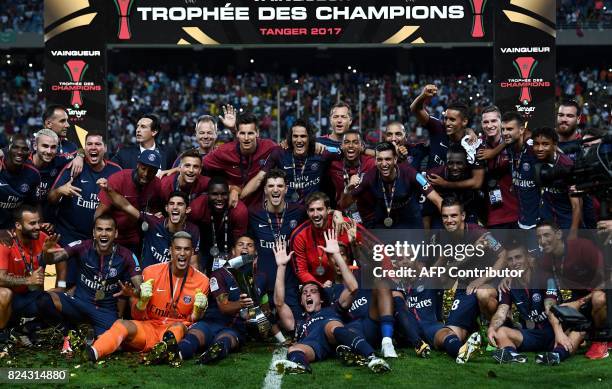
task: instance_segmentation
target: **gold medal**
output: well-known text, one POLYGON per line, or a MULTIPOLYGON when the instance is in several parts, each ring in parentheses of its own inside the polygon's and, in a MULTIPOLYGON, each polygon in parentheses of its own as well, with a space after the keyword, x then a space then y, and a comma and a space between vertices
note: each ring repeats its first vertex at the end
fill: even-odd
POLYGON ((97 289, 95 295, 95 299, 96 301, 103 300, 105 297, 105 293, 101 289, 97 289))
POLYGON ((393 219, 390 217, 388 217, 384 219, 384 225, 388 228, 392 226, 393 224, 393 219))
POLYGON ((319 265, 316 269, 316 274, 319 276, 323 276, 325 273, 325 268, 321 265, 319 265))

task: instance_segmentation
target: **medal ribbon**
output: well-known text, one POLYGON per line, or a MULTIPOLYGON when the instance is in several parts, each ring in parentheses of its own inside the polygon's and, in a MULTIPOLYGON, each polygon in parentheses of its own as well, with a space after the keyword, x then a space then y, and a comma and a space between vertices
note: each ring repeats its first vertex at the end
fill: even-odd
POLYGON ((178 295, 175 300, 174 291, 174 286, 172 282, 173 278, 172 271, 172 267, 171 262, 168 266, 169 281, 171 298, 171 305, 173 312, 177 313, 176 308, 179 300, 182 293, 188 277, 189 269, 189 265, 187 268, 182 280, 178 295))

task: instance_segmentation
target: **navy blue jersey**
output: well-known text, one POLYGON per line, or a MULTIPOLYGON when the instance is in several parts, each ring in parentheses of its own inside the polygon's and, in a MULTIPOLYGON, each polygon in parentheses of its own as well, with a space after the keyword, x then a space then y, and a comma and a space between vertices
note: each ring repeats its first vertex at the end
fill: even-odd
POLYGON ((141 268, 135 255, 125 247, 116 245, 113 253, 102 258, 96 251, 93 240, 71 242, 65 249, 71 260, 77 261, 79 268, 79 277, 74 295, 83 301, 103 307, 110 308, 116 306, 117 299, 112 295, 120 291, 119 281, 127 282, 133 277, 141 274, 141 268), (94 299, 97 290, 103 290, 104 298, 100 300, 94 299))
POLYGON ((23 202, 33 204, 37 204, 36 192, 40 182, 40 175, 37 169, 30 165, 26 164, 15 173, 9 172, 3 160, 0 163, 0 229, 14 228, 14 222, 12 214, 14 209, 18 208, 23 202))
MULTIPOLYGON (((170 262, 170 246, 173 233, 170 232, 166 226, 166 218, 159 218, 153 215, 141 213, 141 222, 145 220, 148 224, 148 230, 143 234, 142 263, 142 269, 154 264, 170 262)), ((191 222, 186 222, 183 230, 189 233, 192 237, 194 253, 199 253, 200 236, 198 227, 191 222)))
MULTIPOLYGON (((80 240, 84 240, 92 235, 94 214, 99 202, 98 194, 99 190, 96 181, 101 178, 107 178, 111 175, 121 170, 119 166, 107 160, 104 167, 99 173, 95 171, 86 163, 84 163, 82 173, 73 179, 72 185, 81 189, 81 196, 65 197, 61 198, 58 204, 58 211, 56 221, 56 230, 61 236, 60 244, 65 245, 73 241, 80 240)), ((70 179, 70 169, 64 168, 53 185, 52 189, 55 189, 67 183, 70 179)))
POLYGON ((582 139, 577 139, 569 141, 558 142, 558 146, 563 152, 567 156, 574 162, 575 162, 577 158, 583 154, 582 139))
POLYGON ((417 280, 414 286, 410 287, 405 293, 406 302, 406 306, 408 309, 415 317, 419 321, 435 322, 442 320, 438 316, 438 304, 445 290, 436 289, 432 289, 426 285, 423 280, 417 280))
POLYGON ((418 201, 421 195, 426 196, 433 190, 430 184, 413 168, 406 163, 397 164, 397 177, 392 183, 384 182, 377 168, 366 173, 360 185, 355 188, 352 192, 353 196, 358 197, 365 192, 371 193, 375 200, 375 228, 389 228, 383 224, 385 219, 389 216, 393 219, 393 223, 391 227, 395 229, 404 228, 408 229, 413 228, 422 228, 422 223, 421 212, 418 201), (391 205, 391 210, 388 215, 384 196, 391 205), (393 187, 395 187, 394 192, 392 197, 393 187))
POLYGON ((325 325, 332 320, 342 321, 341 315, 338 311, 338 304, 336 303, 322 309, 316 312, 310 313, 304 312, 302 317, 295 321, 295 337, 298 342, 311 334, 318 333, 323 334, 325 325))
MULTIPOLYGON (((53 184, 63 169, 72 160, 62 156, 57 155, 50 163, 38 168, 40 176, 40 182, 37 188, 36 195, 38 201, 46 201, 47 196, 53 184)), ((36 168, 34 165, 32 160, 28 160, 28 164, 36 168)))
POLYGON ((507 149, 511 160, 512 174, 512 182, 517 195, 519 206, 519 219, 518 223, 521 228, 532 228, 536 225, 539 213, 538 208, 540 201, 540 193, 535 181, 535 165, 538 161, 532 147, 525 142, 521 151, 517 153, 512 146, 507 149))
MULTIPOLYGON (((346 321, 352 321, 369 317, 369 303, 372 299, 372 290, 359 288, 351 305, 345 315, 346 321)), ((327 296, 328 301, 333 301, 338 300, 341 294, 345 290, 345 285, 341 283, 336 283, 329 287, 324 289, 327 296)))
POLYGON ((412 166, 415 170, 420 171, 424 160, 429 154, 430 147, 422 143, 417 143, 413 144, 407 144, 408 152, 407 162, 412 166))
MULTIPOLYGON (((539 215, 542 220, 553 220, 561 229, 570 229, 572 220, 572 208, 569 196, 568 186, 562 179, 553 183, 549 186, 542 187, 540 209, 539 215)), ((572 166, 572 161, 565 155, 559 154, 554 162, 554 166, 568 168, 572 166)))
POLYGON ((227 294, 227 298, 229 302, 234 302, 239 301, 241 292, 238 284, 233 275, 225 268, 221 268, 211 272, 210 283, 210 292, 212 296, 209 300, 209 305, 203 320, 220 324, 226 327, 230 327, 245 331, 245 323, 239 313, 233 316, 223 314, 219 308, 217 298, 223 294, 227 294))
POLYGON ((427 166, 428 169, 436 166, 445 165, 446 161, 448 148, 450 140, 447 134, 443 122, 436 118, 429 116, 429 121, 423 126, 428 130, 429 138, 429 156, 427 166))
MULTIPOLYGON (((288 204, 285 212, 280 214, 269 213, 262 205, 255 207, 251 207, 249 214, 249 231, 255 240, 257 253, 258 256, 256 274, 258 278, 264 286, 266 292, 273 292, 276 278, 277 267, 275 257, 272 249, 277 237, 283 240, 288 241, 291 232, 304 222, 306 218, 306 212, 302 206, 295 204, 288 204)), ((287 286, 297 287, 298 283, 293 266, 288 266, 286 272, 285 281, 287 286)))
POLYGON ((294 157, 292 150, 285 150, 281 148, 276 148, 270 155, 262 169, 268 173, 271 169, 276 168, 283 170, 286 174, 286 179, 288 190, 286 196, 286 201, 288 202, 304 204, 304 200, 309 194, 319 190, 324 169, 328 160, 331 158, 331 154, 326 151, 321 155, 316 154, 303 157, 294 157), (298 197, 294 199, 296 192, 298 197))
POLYGON ((512 307, 513 302, 516 307, 520 317, 522 328, 527 329, 531 329, 535 328, 540 329, 550 326, 545 310, 544 299, 552 299, 557 300, 557 295, 556 291, 541 289, 514 288, 507 292, 502 292, 499 297, 499 303, 512 307))

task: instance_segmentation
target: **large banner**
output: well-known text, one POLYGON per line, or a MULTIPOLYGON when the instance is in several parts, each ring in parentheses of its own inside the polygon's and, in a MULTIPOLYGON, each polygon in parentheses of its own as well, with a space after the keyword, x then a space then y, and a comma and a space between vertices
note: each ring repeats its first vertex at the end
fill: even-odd
POLYGON ((532 129, 543 126, 554 127, 556 50, 555 41, 556 33, 555 22, 556 18, 555 7, 555 0, 513 0, 507 4, 503 4, 496 14, 494 55, 495 101, 502 111, 512 110, 521 112, 526 118, 528 128, 532 129))
POLYGON ((239 0, 233 2, 210 0, 45 0, 46 94, 47 102, 68 106, 71 123, 76 125, 70 136, 82 142, 87 131, 106 131, 106 47, 110 44, 119 48, 123 45, 188 47, 195 45, 244 45, 265 46, 293 44, 298 45, 417 45, 480 42, 494 43, 496 92, 500 98, 497 102, 505 109, 519 108, 539 123, 546 123, 547 105, 554 97, 554 88, 537 86, 538 78, 551 83, 554 76, 554 36, 549 39, 541 25, 551 28, 547 16, 555 9, 553 0, 511 0, 503 1, 469 0, 423 0, 279 1, 239 0), (530 65, 529 72, 517 74, 513 62, 520 69, 530 65), (528 22, 539 11, 544 15, 537 20, 540 24, 528 22), (520 8, 525 15, 519 17, 506 13, 506 8, 516 14, 520 8), (549 49, 539 52, 523 51, 535 47, 549 49), (526 62, 522 57, 534 57, 534 63, 526 62))

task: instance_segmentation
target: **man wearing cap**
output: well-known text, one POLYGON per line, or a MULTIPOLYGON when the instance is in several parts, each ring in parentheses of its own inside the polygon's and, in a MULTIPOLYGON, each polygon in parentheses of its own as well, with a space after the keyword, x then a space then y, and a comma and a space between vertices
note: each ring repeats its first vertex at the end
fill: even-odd
POLYGON ((176 159, 176 152, 173 147, 169 147, 156 142, 155 138, 159 132, 160 128, 160 120, 156 115, 150 114, 142 116, 137 123, 136 134, 137 145, 120 148, 111 160, 125 169, 135 169, 140 156, 145 150, 154 151, 160 156, 160 169, 166 170, 171 168, 173 163, 176 159))
MULTIPOLYGON (((126 169, 116 173, 109 177, 107 186, 127 199, 131 205, 142 211, 152 213, 161 209, 161 203, 160 192, 161 184, 156 175, 161 165, 161 157, 155 150, 144 150, 139 156, 136 169, 126 169)), ((140 225, 124 212, 112 206, 112 201, 104 190, 99 192, 100 203, 95 211, 95 217, 105 213, 110 212, 117 222, 119 232, 118 243, 128 248, 135 253, 140 253, 140 242, 139 229, 148 230, 147 222, 140 225)))

